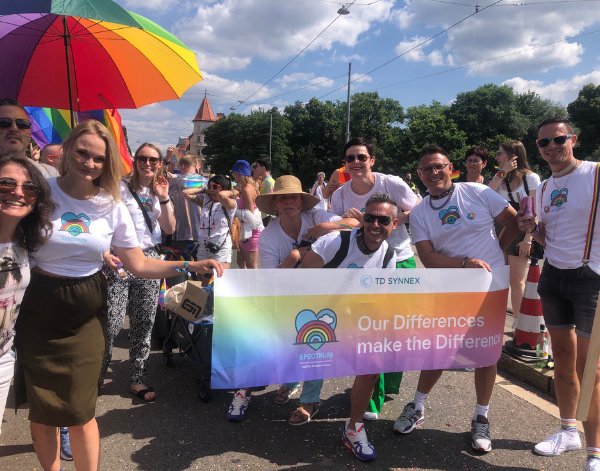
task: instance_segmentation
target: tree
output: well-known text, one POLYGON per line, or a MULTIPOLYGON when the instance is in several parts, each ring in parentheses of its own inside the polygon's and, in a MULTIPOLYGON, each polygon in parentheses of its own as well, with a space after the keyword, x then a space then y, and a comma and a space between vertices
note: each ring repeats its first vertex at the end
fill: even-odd
POLYGON ((600 155, 600 86, 595 86, 592 84, 587 84, 579 92, 577 99, 568 105, 567 109, 570 120, 579 130, 578 139, 574 153, 579 158, 590 159, 597 160, 600 155))

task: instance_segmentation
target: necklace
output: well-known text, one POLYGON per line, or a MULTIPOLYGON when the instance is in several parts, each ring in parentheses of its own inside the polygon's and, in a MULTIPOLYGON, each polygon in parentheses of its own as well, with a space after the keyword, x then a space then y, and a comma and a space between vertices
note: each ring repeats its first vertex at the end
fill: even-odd
POLYGON ((439 195, 436 196, 430 195, 430 198, 435 199, 441 199, 445 197, 452 192, 453 192, 454 188, 454 184, 452 184, 448 189, 439 195))
POLYGON ((558 172, 553 172, 553 176, 554 178, 558 178, 563 176, 567 174, 572 169, 578 165, 578 160, 574 159, 569 165, 562 170, 558 172))
POLYGON ((431 208, 432 209, 436 211, 440 210, 441 209, 445 206, 446 206, 452 197, 454 190, 455 186, 453 183, 452 186, 446 191, 434 199, 444 198, 443 197, 447 195, 448 195, 446 199, 441 206, 437 207, 434 207, 432 201, 432 195, 429 195, 429 204, 431 208))
POLYGON ((358 247, 360 251, 366 255, 371 256, 377 250, 370 250, 366 245, 363 238, 364 228, 360 228, 357 232, 356 238, 358 247))
MULTIPOLYGON (((556 182, 556 175, 553 174, 552 180, 556 190, 560 192, 564 188, 567 188, 570 179, 574 172, 569 174, 569 175, 563 187, 563 188, 559 188, 556 182)), ((558 226, 558 219, 561 217, 560 208, 558 208, 556 216, 555 224, 552 236, 552 242, 556 241, 555 240, 556 230, 558 226)), ((557 173, 563 173, 563 176, 566 172, 564 171, 574 166, 573 165, 577 168, 578 160, 573 160, 575 161, 562 171, 557 173)), ((542 199, 543 201, 543 194, 542 199)))

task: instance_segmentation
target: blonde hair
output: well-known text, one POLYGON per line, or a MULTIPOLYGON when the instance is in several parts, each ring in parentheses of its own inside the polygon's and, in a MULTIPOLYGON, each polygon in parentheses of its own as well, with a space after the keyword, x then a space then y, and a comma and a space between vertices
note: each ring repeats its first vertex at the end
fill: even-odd
POLYGON ((240 175, 240 179, 243 183, 243 186, 249 185, 253 187, 256 191, 260 191, 257 182, 250 176, 240 175))
POLYGON ((197 165, 198 161, 196 156, 189 154, 185 155, 179 159, 178 164, 179 166, 183 165, 187 167, 194 167, 197 165))
POLYGON ((155 186, 156 177, 163 176, 163 156, 161 150, 154 144, 146 142, 141 144, 135 152, 134 157, 133 173, 130 184, 132 189, 135 191, 141 190, 141 185, 139 179, 139 171, 137 167, 135 160, 138 156, 139 152, 143 149, 147 147, 155 150, 158 154, 159 162, 159 166, 156 167, 157 169, 155 176, 152 180, 150 186, 150 191, 152 195, 156 195, 154 190, 155 186))
POLYGON ((122 161, 119 150, 115 141, 111 134, 103 124, 95 120, 91 119, 79 123, 71 132, 62 144, 63 152, 63 156, 60 166, 60 176, 66 175, 71 168, 71 156, 74 150, 75 143, 79 137, 85 134, 92 134, 101 138, 104 142, 106 146, 106 151, 105 155, 106 161, 101 175, 93 181, 94 185, 101 188, 112 196, 113 200, 117 202, 120 201, 120 178, 127 173, 122 161))
POLYGON ((517 167, 508 173, 506 179, 510 182, 516 177, 523 179, 525 175, 532 173, 528 164, 526 150, 523 144, 519 141, 515 140, 510 140, 499 145, 509 156, 514 155, 516 156, 517 167))

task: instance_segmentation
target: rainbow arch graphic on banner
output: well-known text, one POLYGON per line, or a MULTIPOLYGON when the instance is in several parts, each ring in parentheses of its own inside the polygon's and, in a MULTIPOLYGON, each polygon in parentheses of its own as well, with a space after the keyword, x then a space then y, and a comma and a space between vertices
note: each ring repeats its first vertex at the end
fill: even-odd
POLYGON ((297 333, 295 345, 307 345, 316 351, 326 343, 337 342, 335 333, 335 329, 337 322, 337 317, 333 311, 329 309, 325 309, 316 314, 310 310, 304 310, 299 313, 296 318, 296 325, 297 333))

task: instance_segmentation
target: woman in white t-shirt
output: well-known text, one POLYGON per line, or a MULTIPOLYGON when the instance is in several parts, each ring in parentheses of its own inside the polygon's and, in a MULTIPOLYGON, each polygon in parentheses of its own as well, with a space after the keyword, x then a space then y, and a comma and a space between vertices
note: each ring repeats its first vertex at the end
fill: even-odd
POLYGON ((230 225, 234 218, 237 207, 236 200, 227 196, 231 190, 231 182, 226 176, 216 175, 209 180, 207 188, 193 188, 187 189, 182 192, 185 199, 197 205, 202 207, 199 226, 199 244, 196 255, 197 260, 213 259, 222 263, 225 269, 229 268, 232 258, 232 241, 230 233, 230 225))
MULTIPOLYGON (((121 263, 114 253, 106 253, 103 271, 108 281, 108 328, 100 378, 102 385, 112 356, 112 350, 114 342, 123 325, 126 312, 128 311, 130 328, 129 351, 131 384, 128 392, 147 402, 153 401, 156 396, 152 388, 146 386, 147 361, 150 353, 151 334, 154 323, 160 290, 160 280, 140 278, 126 271, 123 278, 119 275, 116 263, 121 263)), ((168 182, 162 175, 162 153, 156 145, 144 142, 135 152, 132 178, 123 179, 120 184, 120 196, 132 219, 140 247, 147 258, 161 259, 155 247, 162 239, 161 229, 167 234, 172 234, 175 230, 175 220, 173 207, 168 195, 168 182)))
POLYGON ((51 229, 49 218, 52 207, 49 188, 44 178, 29 159, 22 159, 10 154, 0 158, 0 425, 14 371, 15 355, 12 349, 15 333, 15 325, 24 293, 30 279, 28 251, 34 249, 45 242, 51 229))
POLYGON ((329 200, 324 197, 323 193, 327 185, 325 181, 325 173, 320 171, 317 175, 317 180, 314 184, 311 190, 311 194, 319 198, 319 202, 315 208, 320 210, 327 211, 328 209, 329 200))
MULTIPOLYGON (((261 232, 258 241, 260 269, 277 268, 295 268, 310 249, 311 239, 330 231, 339 229, 344 226, 336 223, 341 217, 313 208, 320 202, 317 197, 303 192, 299 178, 290 175, 277 178, 272 193, 259 195, 256 200, 256 205, 264 213, 278 216, 261 232)), ((309 422, 319 410, 319 397, 323 380, 305 381, 304 383, 299 408, 293 412, 289 420, 290 425, 301 425, 309 422)), ((242 420, 249 405, 252 388, 245 388, 236 392, 227 416, 230 421, 242 420)), ((284 404, 288 402, 291 395, 298 387, 300 383, 289 383, 281 386, 274 396, 275 404, 284 404)))
POLYGON ((48 180, 55 207, 50 218, 52 234, 47 243, 31 254, 36 265, 31 272, 31 281, 24 295, 16 330, 17 361, 15 376, 15 407, 28 402, 30 425, 35 451, 44 470, 60 468, 57 426, 68 426, 76 469, 98 469, 100 446, 99 431, 94 417, 107 323, 107 290, 106 279, 101 270, 104 254, 111 246, 127 269, 137 277, 154 278, 170 277, 183 270, 202 272, 216 270, 218 275, 222 275, 222 267, 216 261, 188 262, 170 262, 146 258, 142 252, 130 214, 120 199, 119 184, 123 171, 118 148, 109 131, 99 121, 87 120, 76 126, 63 144, 63 157, 59 177, 48 180))
MULTIPOLYGON (((519 141, 514 140, 502 143, 499 148, 496 157, 500 169, 489 184, 490 188, 494 190, 507 201, 518 211, 520 209, 519 202, 525 196, 531 196, 535 198, 536 190, 540 184, 540 177, 530 170, 524 145, 519 141)), ((505 260, 510 268, 511 301, 513 312, 513 327, 515 326, 519 313, 525 286, 525 275, 533 238, 530 233, 521 232, 505 250, 505 260)), ((503 227, 496 222, 496 229, 498 236, 503 227)))

